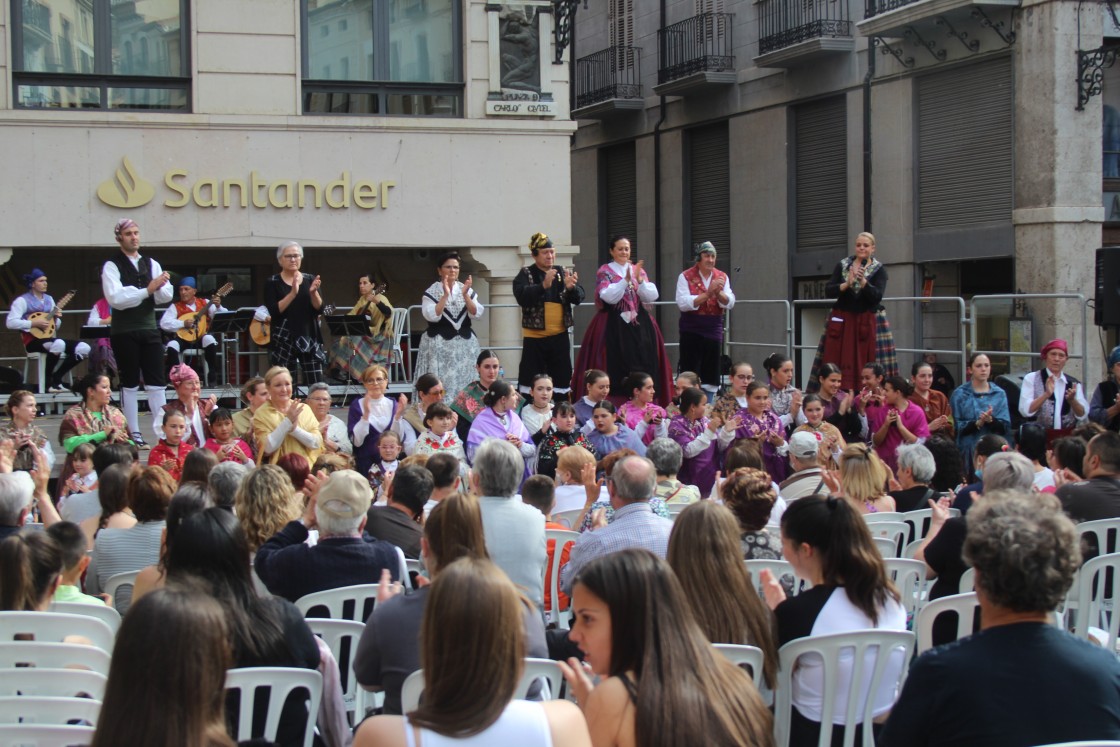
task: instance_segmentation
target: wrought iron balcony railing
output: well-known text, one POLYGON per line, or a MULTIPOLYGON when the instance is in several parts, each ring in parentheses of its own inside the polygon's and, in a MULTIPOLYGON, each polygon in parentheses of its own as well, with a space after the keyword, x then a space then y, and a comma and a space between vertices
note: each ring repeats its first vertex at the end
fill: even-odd
POLYGON ((866 0, 865 14, 865 18, 870 18, 921 1, 919 0, 866 0))
MULTIPOLYGON (((847 0, 766 0, 758 5, 760 30, 759 54, 763 55, 803 42, 824 37, 845 38, 852 36, 852 24, 850 20, 847 0)), ((872 3, 901 2, 901 0, 867 0, 869 8, 872 3)))
POLYGON ((658 33, 660 55, 658 77, 659 84, 665 83, 700 72, 720 72, 734 70, 735 60, 732 50, 732 14, 706 12, 661 29, 658 33))
POLYGON ((575 108, 579 109, 612 99, 640 99, 642 95, 640 79, 640 49, 636 47, 622 46, 613 46, 581 58, 576 61, 576 99, 575 108))

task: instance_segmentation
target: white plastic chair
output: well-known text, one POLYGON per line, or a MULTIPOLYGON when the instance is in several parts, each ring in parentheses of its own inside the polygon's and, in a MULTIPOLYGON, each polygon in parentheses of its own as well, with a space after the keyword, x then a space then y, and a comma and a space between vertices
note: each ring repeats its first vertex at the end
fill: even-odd
POLYGON ((775 734, 777 747, 789 747, 789 730, 792 708, 792 677, 801 657, 810 654, 820 657, 824 687, 822 695, 822 724, 817 747, 828 747, 831 743, 833 714, 843 713, 845 727, 844 746, 852 745, 856 726, 863 723, 861 747, 874 747, 874 738, 871 727, 876 693, 888 686, 897 698, 913 652, 914 634, 907 631, 864 630, 853 632, 803 638, 789 642, 779 650, 780 664, 775 703, 775 734), (847 702, 837 702, 837 692, 841 679, 848 684, 847 702), (887 670, 892 661, 896 664, 901 663, 888 681, 887 670), (874 663, 869 665, 868 656, 874 655, 874 663))
POLYGON ((797 577, 791 564, 784 560, 753 559, 744 561, 747 569, 761 598, 765 599, 761 577, 761 570, 769 570, 779 582, 783 582, 783 577, 793 577, 792 590, 783 583, 783 588, 789 596, 794 596, 812 587, 809 581, 797 577))
POLYGON ((542 689, 541 698, 545 700, 555 700, 560 698, 561 688, 564 681, 563 675, 557 662, 553 660, 528 657, 524 659, 524 667, 522 675, 515 690, 515 698, 525 699, 530 688, 538 679, 544 679, 548 690, 542 689))
POLYGON ((42 747, 70 747, 92 744, 95 728, 91 726, 28 724, 0 724, 0 744, 42 747))
POLYGON ((0 642, 13 642, 18 634, 31 635, 34 641, 60 643, 68 636, 84 636, 95 646, 108 653, 112 653, 115 636, 109 625, 91 616, 49 612, 0 612, 0 642))
POLYGON ((965 570, 962 574, 959 582, 958 593, 961 594, 972 593, 975 589, 975 570, 970 567, 965 570))
POLYGON ((873 543, 884 559, 898 557, 899 553, 898 547, 896 541, 890 537, 872 536, 873 543))
POLYGON ((404 589, 411 590, 412 588, 411 578, 408 572, 408 560, 405 556, 402 549, 398 546, 393 546, 396 552, 398 563, 397 576, 404 589))
POLYGON ((56 669, 81 668, 108 676, 111 657, 107 652, 94 646, 76 644, 29 641, 9 642, 0 642, 0 668, 30 667, 56 669))
POLYGON ((580 527, 574 526, 584 509, 573 509, 573 510, 558 512, 552 514, 553 522, 562 524, 567 526, 572 530, 578 532, 580 527))
MULTIPOLYGON (((362 623, 346 620, 337 620, 322 618, 307 618, 306 621, 313 634, 319 636, 327 644, 338 664, 343 690, 343 699, 348 713, 354 714, 355 725, 365 715, 367 703, 366 691, 358 685, 353 669, 353 664, 359 640, 365 627, 362 623)), ((369 693, 371 700, 374 693, 369 693)))
POLYGON ((425 569, 422 560, 418 559, 410 559, 406 558, 406 567, 409 572, 415 572, 422 575, 425 569))
POLYGON ((1084 540, 1086 534, 1094 537, 1098 555, 1120 552, 1120 518, 1106 519, 1082 522, 1076 525, 1077 534, 1084 540))
POLYGON ((112 575, 104 585, 103 592, 107 594, 113 601, 115 608, 123 617, 131 603, 132 591, 136 581, 139 571, 134 571, 112 575))
POLYGON ((560 560, 564 547, 569 543, 577 541, 580 536, 578 532, 562 530, 554 530, 546 529, 546 542, 554 541, 553 561, 550 568, 545 568, 548 576, 545 580, 549 593, 550 608, 545 611, 547 623, 555 623, 560 629, 569 629, 567 617, 560 608, 559 580, 561 568, 560 560))
POLYGON ((17 669, 0 669, 0 696, 61 697, 86 697, 99 701, 103 700, 107 679, 106 675, 86 670, 33 668, 19 668, 17 669))
POLYGON ((371 611, 376 601, 378 590, 378 584, 361 584, 322 591, 306 595, 295 602, 296 606, 305 617, 310 610, 316 607, 327 607, 329 619, 350 620, 364 623, 368 616, 364 612, 368 603, 371 611), (349 614, 345 611, 350 608, 349 614))
POLYGON ((408 676, 402 684, 401 695, 401 703, 402 713, 406 715, 418 707, 425 685, 423 669, 414 672, 408 676))
POLYGON ((391 349, 387 368, 392 381, 402 381, 408 378, 404 362, 404 356, 402 341, 405 325, 409 312, 407 308, 394 307, 392 311, 391 323, 392 333, 391 349), (394 374, 399 370, 399 378, 394 374))
POLYGON ((690 505, 690 503, 682 503, 679 502, 675 503, 667 503, 666 508, 670 516, 674 518, 690 505))
MULTIPOLYGON (((925 508, 901 513, 901 520, 907 523, 911 528, 910 541, 915 541, 923 539, 928 533, 930 524, 932 520, 932 509, 928 508, 925 508)), ((960 515, 960 509, 950 508, 949 513, 950 517, 955 517, 960 515)))
POLYGON ((903 521, 903 513, 899 512, 876 512, 863 514, 863 518, 867 524, 872 524, 884 522, 892 522, 903 521))
POLYGON ((1098 556, 1087 561, 1079 570, 1076 582, 1076 611, 1072 610, 1074 623, 1072 629, 1074 635, 1087 640, 1090 626, 1102 627, 1109 635, 1107 648, 1115 653, 1117 636, 1120 631, 1120 612, 1116 608, 1117 591, 1116 587, 1120 572, 1120 552, 1098 556))
POLYGON ((909 559, 914 559, 918 550, 921 548, 924 538, 909 542, 903 549, 900 558, 909 559))
POLYGON ((33 359, 36 360, 37 378, 37 394, 45 394, 47 390, 47 380, 46 367, 47 353, 39 352, 37 353, 27 353, 24 363, 23 372, 23 380, 25 385, 29 382, 30 364, 33 359))
POLYGON ((919 655, 934 646, 932 638, 934 622, 940 614, 951 611, 957 612, 957 631, 955 640, 970 636, 973 631, 975 617, 979 607, 976 594, 971 592, 944 597, 927 602, 919 612, 916 619, 915 628, 917 635, 917 651, 919 655))
POLYGON ((902 596, 901 601, 909 617, 916 615, 917 611, 923 606, 926 589, 926 568, 924 563, 913 559, 891 558, 885 558, 884 561, 887 572, 902 596))
POLYGON ((225 690, 238 690, 240 694, 236 740, 241 741, 262 737, 268 741, 275 741, 284 704, 292 692, 304 688, 309 692, 308 713, 304 734, 304 747, 310 747, 312 743, 316 718, 322 693, 322 677, 317 670, 297 668, 261 667, 232 669, 227 671, 225 690), (262 689, 266 690, 267 709, 263 734, 252 735, 254 702, 262 689))
POLYGON ((747 665, 750 669, 750 673, 756 687, 761 688, 763 684, 764 652, 759 648, 754 646, 737 644, 716 643, 712 646, 729 661, 737 666, 747 665))
POLYGON ((0 696, 0 724, 18 724, 66 725, 70 721, 83 721, 95 727, 101 706, 100 701, 87 698, 36 696, 0 696))
POLYGON ((906 522, 899 520, 895 521, 889 520, 878 520, 867 524, 873 539, 887 539, 891 541, 889 546, 885 543, 875 542, 884 558, 897 558, 908 542, 910 527, 906 522))
POLYGON ((69 614, 85 615, 101 620, 109 626, 115 635, 121 625, 121 615, 113 608, 107 605, 77 602, 56 602, 52 603, 48 611, 69 614))

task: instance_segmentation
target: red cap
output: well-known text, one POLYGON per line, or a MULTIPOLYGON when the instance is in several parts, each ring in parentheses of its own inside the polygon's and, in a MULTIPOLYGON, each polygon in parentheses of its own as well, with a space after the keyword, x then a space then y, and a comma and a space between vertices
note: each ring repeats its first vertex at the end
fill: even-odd
POLYGON ((1060 338, 1056 338, 1048 342, 1042 347, 1040 355, 1044 358, 1050 350, 1056 349, 1060 350, 1068 356, 1068 345, 1066 341, 1060 338))

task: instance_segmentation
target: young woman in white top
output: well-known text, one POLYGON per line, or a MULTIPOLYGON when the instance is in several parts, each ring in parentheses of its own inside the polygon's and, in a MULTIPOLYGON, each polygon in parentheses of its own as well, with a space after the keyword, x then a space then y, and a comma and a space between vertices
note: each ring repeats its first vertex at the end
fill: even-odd
POLYGON ((353 742, 354 747, 435 747, 442 745, 517 745, 521 747, 591 747, 585 719, 574 705, 564 700, 536 702, 515 699, 525 656, 522 604, 515 586, 489 559, 461 558, 440 571, 432 584, 421 628, 421 664, 426 677, 422 705, 404 716, 376 716, 362 723, 353 742))

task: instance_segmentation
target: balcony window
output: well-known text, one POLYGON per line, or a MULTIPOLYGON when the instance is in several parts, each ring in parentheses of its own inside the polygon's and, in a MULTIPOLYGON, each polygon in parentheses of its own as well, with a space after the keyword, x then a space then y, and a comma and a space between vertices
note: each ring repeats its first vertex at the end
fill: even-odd
POLYGON ((165 111, 188 111, 190 104, 190 89, 187 30, 182 20, 189 17, 187 0, 150 0, 140 3, 105 0, 11 0, 13 83, 17 108, 94 109, 119 109, 165 111))
POLYGON ((461 117, 463 87, 460 4, 448 0, 303 0, 304 35, 303 86, 304 112, 308 114, 364 114, 461 117))
POLYGON ((699 74, 716 73, 732 73, 727 82, 734 83, 735 58, 732 52, 732 14, 705 12, 659 30, 659 59, 658 83, 663 84, 699 74))

